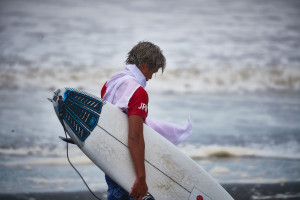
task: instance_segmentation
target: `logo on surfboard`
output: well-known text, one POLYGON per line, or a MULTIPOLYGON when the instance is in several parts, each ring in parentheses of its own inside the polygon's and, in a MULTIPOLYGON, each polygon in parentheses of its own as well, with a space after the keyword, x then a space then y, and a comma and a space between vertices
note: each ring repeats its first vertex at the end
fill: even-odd
POLYGON ((196 200, 204 200, 202 196, 200 195, 198 195, 196 200))
POLYGON ((92 117, 89 122, 89 125, 94 126, 94 125, 96 121, 97 120, 93 117, 92 117))
POLYGON ((212 200, 212 199, 203 193, 199 190, 195 188, 191 191, 193 192, 191 193, 188 200, 212 200))

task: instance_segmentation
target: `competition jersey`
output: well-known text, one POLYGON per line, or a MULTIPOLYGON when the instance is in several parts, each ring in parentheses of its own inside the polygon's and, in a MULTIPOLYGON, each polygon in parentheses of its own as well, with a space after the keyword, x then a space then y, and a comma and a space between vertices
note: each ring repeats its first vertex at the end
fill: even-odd
MULTIPOLYGON (((139 87, 134 93, 130 99, 128 103, 128 113, 127 111, 128 116, 133 115, 137 115, 142 117, 145 122, 145 120, 148 114, 148 95, 146 91, 141 87, 139 87)), ((106 83, 105 83, 101 91, 101 98, 103 98, 106 92, 106 83)))

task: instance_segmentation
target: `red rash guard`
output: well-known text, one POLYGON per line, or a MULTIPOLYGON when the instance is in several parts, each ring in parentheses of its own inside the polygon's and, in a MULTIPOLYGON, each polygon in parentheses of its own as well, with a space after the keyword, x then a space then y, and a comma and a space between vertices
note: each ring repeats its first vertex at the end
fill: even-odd
MULTIPOLYGON (((128 116, 133 115, 137 115, 142 117, 145 122, 145 120, 148 114, 148 95, 146 91, 141 87, 139 87, 134 93, 130 99, 128 105, 128 116)), ((101 91, 101 98, 103 98, 106 92, 106 83, 105 83, 101 91)))

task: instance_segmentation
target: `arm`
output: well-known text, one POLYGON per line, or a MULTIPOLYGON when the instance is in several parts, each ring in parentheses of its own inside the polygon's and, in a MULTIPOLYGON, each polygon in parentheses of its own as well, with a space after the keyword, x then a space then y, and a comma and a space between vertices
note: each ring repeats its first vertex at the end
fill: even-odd
POLYGON ((146 176, 144 160, 145 154, 145 146, 143 134, 143 118, 137 115, 130 115, 129 118, 129 126, 128 143, 136 174, 136 179, 132 188, 130 194, 133 198, 140 200, 147 194, 148 188, 146 182, 146 176))

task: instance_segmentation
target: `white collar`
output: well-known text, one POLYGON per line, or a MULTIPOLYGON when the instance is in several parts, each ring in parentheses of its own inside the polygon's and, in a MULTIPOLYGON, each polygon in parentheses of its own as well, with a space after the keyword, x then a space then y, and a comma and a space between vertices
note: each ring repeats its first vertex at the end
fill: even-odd
POLYGON ((123 71, 126 75, 130 75, 131 76, 144 88, 146 87, 146 79, 144 75, 140 70, 135 64, 128 64, 125 66, 125 70, 123 71))

